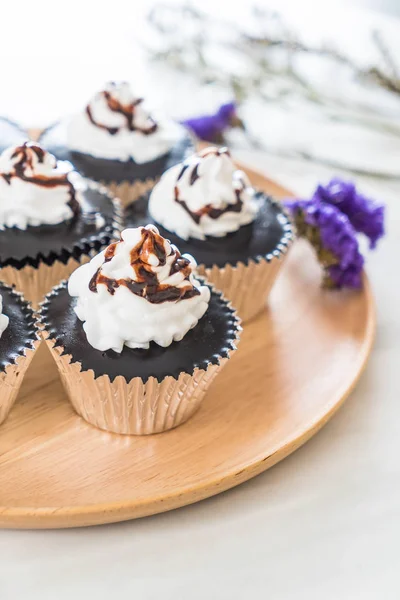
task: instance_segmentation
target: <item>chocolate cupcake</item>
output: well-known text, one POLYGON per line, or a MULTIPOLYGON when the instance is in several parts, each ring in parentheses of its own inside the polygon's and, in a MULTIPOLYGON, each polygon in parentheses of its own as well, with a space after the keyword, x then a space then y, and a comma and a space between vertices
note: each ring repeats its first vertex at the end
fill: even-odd
POLYGON ((22 128, 16 123, 4 117, 0 117, 0 153, 4 151, 8 147, 21 144, 29 138, 27 131, 22 128))
POLYGON ((236 169, 226 148, 210 147, 196 154, 167 171, 148 197, 143 198, 127 210, 125 218, 127 226, 137 226, 144 222, 152 222, 159 228, 161 235, 166 236, 184 252, 193 254, 198 262, 198 272, 203 275, 231 301, 243 321, 249 320, 261 311, 282 265, 287 250, 293 239, 293 228, 288 217, 279 203, 264 193, 254 190, 244 173, 236 169))
POLYGON ((75 169, 87 177, 105 185, 127 206, 154 186, 164 170, 183 160, 187 154, 193 151, 192 139, 185 128, 172 121, 156 121, 146 110, 142 99, 134 96, 127 82, 109 82, 104 89, 96 94, 82 112, 63 120, 48 128, 40 138, 40 142, 59 159, 71 161, 75 169))
POLYGON ((112 244, 103 252, 75 271, 69 280, 54 289, 44 300, 39 317, 44 336, 57 363, 64 386, 75 410, 88 422, 102 429, 123 434, 150 434, 168 430, 186 421, 198 408, 210 384, 235 349, 240 327, 235 313, 221 294, 193 277, 194 258, 180 254, 177 248, 161 237, 154 226, 123 230, 120 242, 112 244))
POLYGON ((35 306, 51 288, 67 276, 83 262, 87 261, 94 252, 98 252, 119 235, 120 205, 103 187, 85 180, 76 174, 64 171, 53 156, 34 143, 26 142, 20 146, 8 148, 0 155, 0 279, 17 288, 35 306))
POLYGON ((32 310, 19 294, 4 284, 0 283, 0 424, 4 421, 9 413, 16 398, 27 369, 39 344, 39 341, 32 310))

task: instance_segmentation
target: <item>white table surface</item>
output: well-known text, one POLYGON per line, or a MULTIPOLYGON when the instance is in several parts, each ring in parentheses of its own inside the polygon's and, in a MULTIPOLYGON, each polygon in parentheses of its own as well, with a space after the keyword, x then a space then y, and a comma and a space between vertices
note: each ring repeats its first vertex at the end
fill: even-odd
MULTIPOLYGON (((357 388, 339 412, 319 434, 293 455, 267 472, 233 490, 195 505, 157 516, 121 524, 63 531, 0 531, 0 600, 62 600, 91 597, 101 600, 110 598, 209 600, 293 600, 397 600, 400 596, 400 406, 400 322, 398 317, 400 298, 397 258, 400 254, 400 183, 358 178, 358 184, 388 203, 388 235, 377 253, 368 257, 368 273, 372 281, 378 309, 378 333, 371 359, 357 388)), ((324 179, 332 173, 327 169, 253 152, 237 152, 238 157, 301 193, 311 190, 318 178, 324 179)), ((0 100, 0 113, 8 109, 16 117, 43 122, 43 107, 34 97, 22 107, 18 82, 3 91, 0 100)), ((27 78, 33 81, 33 71, 27 67, 27 78)), ((57 113, 53 101, 47 114, 57 113)), ((17 60, 22 64, 22 51, 19 45, 17 60)), ((57 94, 48 82, 49 94, 57 94)), ((95 68, 97 74, 102 70, 97 61, 95 68)))

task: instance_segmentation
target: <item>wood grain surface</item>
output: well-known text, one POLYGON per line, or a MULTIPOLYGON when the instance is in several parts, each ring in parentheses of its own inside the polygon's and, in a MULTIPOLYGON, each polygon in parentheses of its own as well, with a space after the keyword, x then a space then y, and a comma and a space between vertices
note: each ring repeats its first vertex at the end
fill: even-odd
MULTIPOLYGON (((246 325, 238 351, 212 386, 200 410, 189 422, 167 433, 145 437, 120 436, 99 431, 87 424, 74 413, 65 396, 49 353, 44 344, 39 348, 23 384, 16 406, 0 430, 0 527, 49 528, 80 526, 120 521, 157 513, 195 502, 233 487, 267 469, 297 449, 322 427, 346 398, 360 375, 371 349, 375 327, 374 306, 367 279, 362 293, 326 292, 320 290, 320 270, 310 249, 304 242, 295 242, 264 314, 246 325)), ((258 186, 279 196, 287 194, 279 186, 250 171, 251 178, 258 186)))

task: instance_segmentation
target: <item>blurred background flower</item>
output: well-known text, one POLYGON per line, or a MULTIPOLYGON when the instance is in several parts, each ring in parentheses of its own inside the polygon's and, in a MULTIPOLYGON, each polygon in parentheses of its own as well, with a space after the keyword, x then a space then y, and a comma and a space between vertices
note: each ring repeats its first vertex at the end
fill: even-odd
POLYGON ((225 144, 226 134, 231 128, 239 127, 244 130, 244 125, 242 120, 237 116, 236 102, 230 102, 220 106, 214 114, 197 116, 182 121, 182 124, 189 128, 196 137, 200 140, 206 141, 217 144, 225 144))
MULTIPOLYGON (((313 14, 314 31, 310 34, 309 28, 294 10, 292 14, 266 7, 267 3, 259 2, 249 6, 242 20, 231 19, 229 15, 217 18, 212 11, 203 10, 198 3, 166 3, 154 4, 147 17, 153 34, 146 46, 150 60, 189 82, 192 90, 201 87, 203 99, 207 91, 217 97, 224 93, 226 97, 235 99, 241 120, 246 124, 245 135, 233 138, 239 146, 246 144, 282 157, 314 162, 334 168, 368 176, 397 179, 400 175, 400 166, 392 158, 377 156, 374 150, 374 141, 400 150, 400 76, 396 61, 396 49, 389 36, 378 28, 378 24, 364 32, 363 55, 358 54, 348 41, 349 19, 340 21, 337 14, 326 32, 326 17, 318 21, 317 14, 313 14), (350 136, 358 142, 365 141, 363 153, 349 153, 347 141, 350 136), (321 26, 319 31, 315 31, 316 22, 321 26)), ((353 26, 352 37, 358 37, 360 28, 353 26)))

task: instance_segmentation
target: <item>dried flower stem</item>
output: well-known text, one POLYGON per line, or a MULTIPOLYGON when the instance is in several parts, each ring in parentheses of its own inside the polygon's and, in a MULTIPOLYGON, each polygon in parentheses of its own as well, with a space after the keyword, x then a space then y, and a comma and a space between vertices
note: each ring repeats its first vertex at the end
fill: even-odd
MULTIPOLYGON (((152 60, 161 61, 176 70, 198 79, 201 84, 215 84, 230 89, 237 103, 241 103, 250 97, 257 97, 264 102, 279 102, 282 106, 289 97, 298 96, 320 107, 328 120, 371 128, 389 135, 400 137, 400 127, 394 123, 394 115, 390 112, 324 95, 302 76, 296 68, 295 58, 303 53, 332 60, 350 69, 358 80, 370 83, 400 97, 400 80, 397 65, 381 35, 375 31, 372 38, 384 66, 375 65, 362 67, 353 62, 347 55, 333 47, 324 46, 318 47, 307 45, 291 32, 277 13, 253 7, 253 14, 259 34, 251 33, 228 21, 219 21, 187 3, 178 6, 160 3, 151 10, 148 17, 150 23, 159 34, 163 48, 149 51, 152 60), (218 45, 224 50, 228 50, 249 62, 249 69, 240 74, 222 69, 207 58, 207 50, 210 45, 218 45), (285 84, 273 96, 265 87, 265 83, 277 78, 285 84), (190 36, 177 36, 177 19, 184 20, 188 27, 182 29, 192 31, 190 36), (277 51, 281 51, 285 60, 277 66, 275 59, 277 51), (225 32, 223 37, 214 31, 216 26, 225 32), (274 33, 269 32, 274 25, 274 33)), ((315 161, 325 165, 359 174, 386 179, 397 179, 400 175, 354 169, 346 165, 314 156, 305 151, 288 152, 274 149, 273 152, 293 158, 315 161)))

